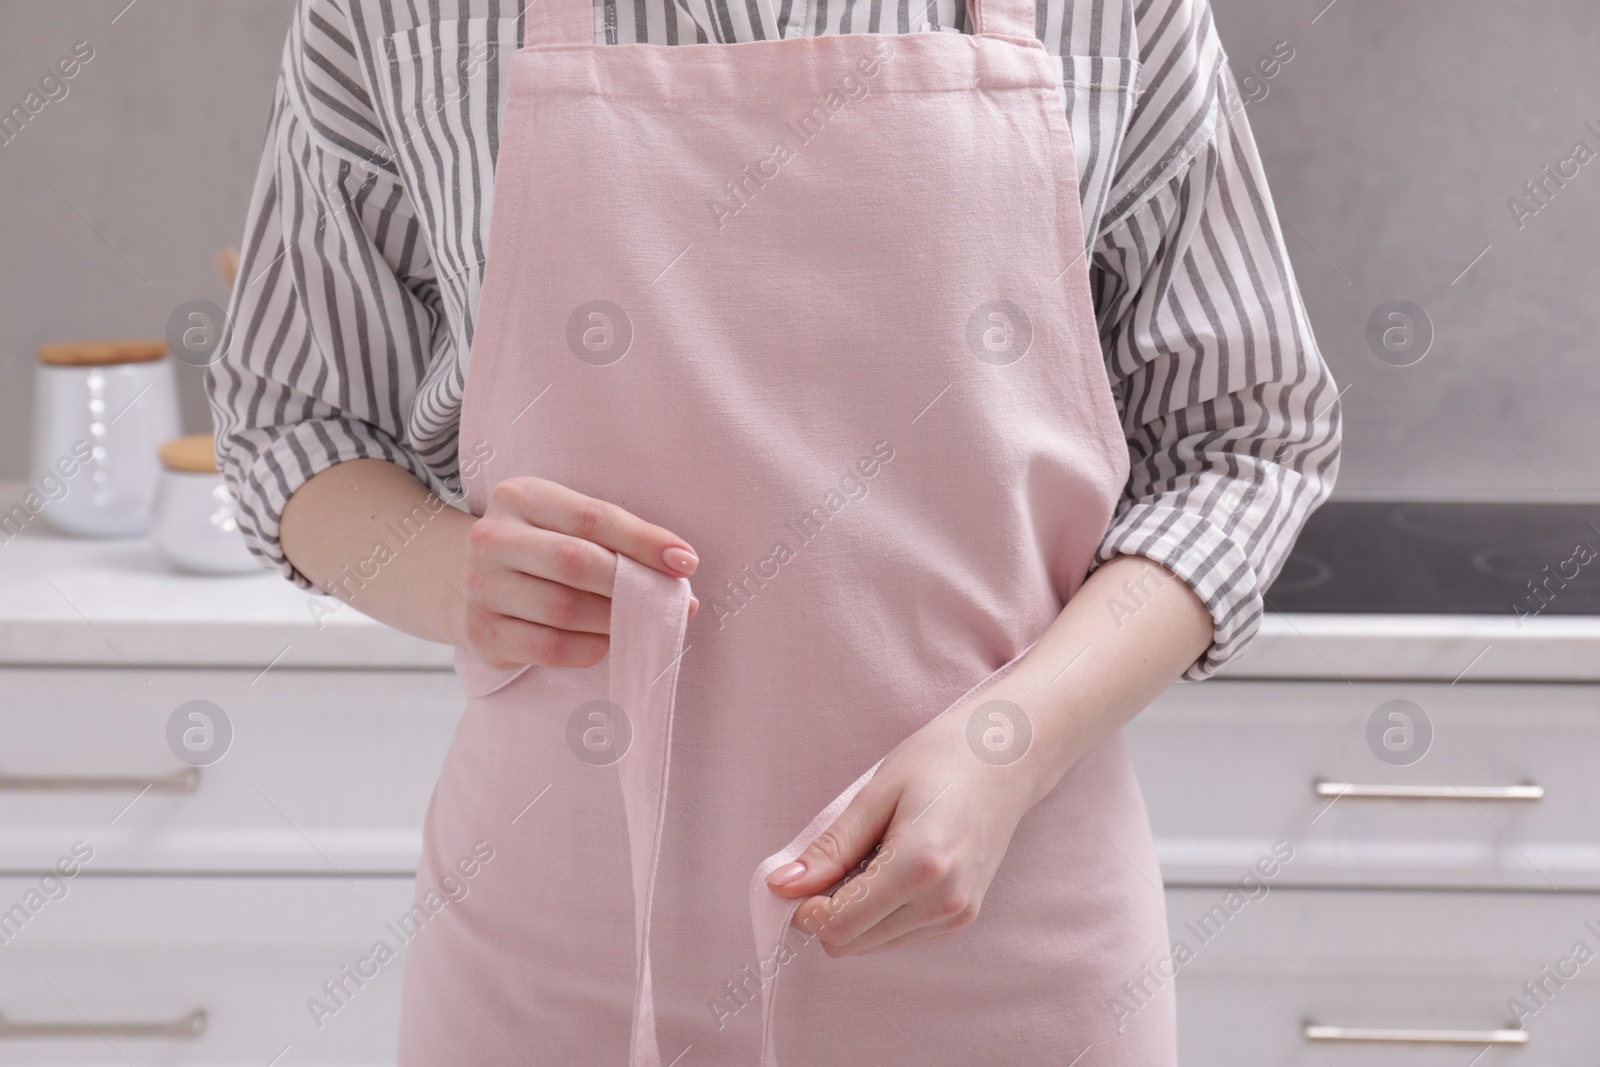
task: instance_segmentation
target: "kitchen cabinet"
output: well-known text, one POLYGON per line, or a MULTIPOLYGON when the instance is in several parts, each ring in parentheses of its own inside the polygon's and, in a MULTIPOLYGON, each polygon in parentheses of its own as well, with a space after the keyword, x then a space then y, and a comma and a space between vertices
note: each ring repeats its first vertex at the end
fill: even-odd
POLYGON ((1556 1067, 1593 1063, 1600 1032, 1600 895, 1527 892, 1457 892, 1335 889, 1276 889, 1241 910, 1204 942, 1185 927, 1217 906, 1221 893, 1215 888, 1169 889, 1169 917, 1174 938, 1186 938, 1195 955, 1177 972, 1178 1016, 1183 1067, 1221 1065, 1463 1067, 1481 1053, 1485 1064, 1525 1062, 1556 1067), (1506 1008, 1512 999, 1528 1007, 1518 1028, 1506 1008))
POLYGON ((1166 878, 1177 883, 1212 883, 1234 877, 1279 839, 1292 844, 1295 856, 1276 877, 1277 884, 1600 890, 1600 781, 1592 762, 1600 750, 1600 685, 1276 681, 1220 680, 1173 688, 1128 727, 1166 878), (1373 754, 1367 734, 1370 716, 1389 701, 1406 701, 1425 715, 1432 735, 1426 754, 1409 765, 1391 765, 1373 754))
POLYGON ((82 839, 94 849, 87 872, 253 872, 408 875, 415 867, 426 805, 463 701, 455 675, 441 671, 274 669, 268 672, 120 668, 0 668, 0 733, 6 740, 0 764, 0 871, 46 868, 70 843, 82 839), (233 735, 223 758, 197 769, 178 759, 168 746, 167 723, 174 710, 191 700, 208 700, 226 716, 233 735))
POLYGON ((193 1066, 394 1064, 414 874, 426 804, 464 701, 446 649, 399 634, 266 574, 211 579, 172 573, 144 541, 65 541, 29 532, 0 550, 0 847, 0 1064, 20 1065, 160 1063, 193 1066), (221 758, 197 767, 181 759, 167 732, 174 711, 197 699, 219 708, 232 735, 221 758), (65 858, 72 877, 47 876, 65 858))
POLYGON ((1600 782, 1591 765, 1600 748, 1600 621, 1553 618, 1519 627, 1512 619, 1306 615, 1268 618, 1263 640, 1212 681, 1173 686, 1126 728, 1168 889, 1169 953, 1106 1007, 1135 1026, 1143 986, 1175 981, 1183 1067, 1234 1067, 1238 1064, 1434 1067, 1520 1062, 1558 1065, 1589 1063, 1600 1044, 1600 782), (1397 753, 1382 738, 1398 728, 1415 748, 1397 753))
MULTIPOLYGON (((394 1063, 406 940, 401 921, 411 907, 411 878, 308 874, 296 877, 96 877, 83 873, 67 882, 67 894, 44 905, 0 949, 0 1063, 19 1065, 169 1064, 190 1067, 258 1067, 270 1063, 375 1066, 394 1063), (393 952, 380 962, 375 947, 381 941, 393 952)), ((9 907, 37 885, 37 877, 0 877, 0 906, 9 907)))

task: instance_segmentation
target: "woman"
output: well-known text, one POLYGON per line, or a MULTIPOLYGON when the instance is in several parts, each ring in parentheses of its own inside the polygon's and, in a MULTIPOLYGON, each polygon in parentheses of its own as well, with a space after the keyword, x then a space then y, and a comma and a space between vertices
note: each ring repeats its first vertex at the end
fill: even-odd
POLYGON ((400 1045, 403 1064, 558 1062, 651 1064, 1174 1063, 1171 988, 1128 998, 1143 968, 1166 952, 1159 868, 1119 728, 1177 677, 1203 679, 1243 648, 1259 622, 1263 592, 1337 469, 1337 394, 1316 352, 1242 114, 1203 0, 939 0, 928 6, 684 2, 409 5, 305 0, 294 22, 249 227, 231 340, 211 379, 221 457, 263 560, 408 632, 454 645, 469 701, 429 809, 400 1045), (471 870, 470 893, 443 899, 434 886, 471 870))

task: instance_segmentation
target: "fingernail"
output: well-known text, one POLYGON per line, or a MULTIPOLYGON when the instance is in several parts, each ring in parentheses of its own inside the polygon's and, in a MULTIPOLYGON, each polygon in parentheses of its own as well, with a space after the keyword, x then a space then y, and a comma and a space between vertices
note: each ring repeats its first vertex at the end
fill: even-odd
POLYGON ((698 558, 690 552, 678 546, 673 546, 663 550, 662 557, 667 566, 686 575, 693 572, 698 562, 698 558))
POLYGON ((691 617, 698 611, 699 604, 698 598, 691 595, 690 600, 690 613, 691 617))
POLYGON ((769 885, 779 887, 789 884, 799 879, 806 871, 805 864, 798 862, 792 862, 774 871, 768 878, 769 885))

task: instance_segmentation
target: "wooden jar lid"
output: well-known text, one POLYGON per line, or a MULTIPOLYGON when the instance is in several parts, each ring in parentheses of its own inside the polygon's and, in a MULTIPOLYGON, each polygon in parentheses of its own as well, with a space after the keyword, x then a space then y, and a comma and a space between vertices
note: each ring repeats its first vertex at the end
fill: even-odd
POLYGON ((165 339, 134 339, 130 340, 106 340, 44 345, 37 349, 38 362, 48 365, 76 367, 97 366, 155 361, 163 357, 169 352, 169 345, 165 339))
POLYGON ((162 464, 169 470, 192 473, 218 473, 214 452, 214 440, 212 434, 196 434, 171 439, 160 445, 159 454, 162 464))

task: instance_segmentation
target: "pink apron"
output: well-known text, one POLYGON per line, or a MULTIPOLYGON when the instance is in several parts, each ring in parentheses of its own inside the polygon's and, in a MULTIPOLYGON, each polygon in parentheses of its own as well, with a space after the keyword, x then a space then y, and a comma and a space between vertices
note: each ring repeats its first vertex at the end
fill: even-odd
POLYGON ((1158 1067, 1175 1062, 1170 985, 1151 985, 1146 967, 1168 952, 1158 871, 1142 802, 1119 734, 1088 755, 1021 822, 976 924, 913 948, 835 961, 787 921, 795 905, 767 891, 763 878, 823 829, 898 742, 1015 664, 1079 587, 1127 476, 1127 455, 1097 341, 1060 67, 1035 38, 1027 0, 973 3, 978 34, 842 35, 720 46, 597 45, 591 0, 542 0, 528 9, 527 46, 512 58, 488 261, 463 413, 462 447, 493 446, 466 491, 476 514, 498 480, 536 474, 617 504, 686 538, 699 553, 697 617, 686 618, 690 583, 620 560, 608 658, 588 670, 493 671, 464 651, 456 659, 470 699, 430 805, 406 977, 401 1064, 749 1065, 1042 1063, 1158 1067), (1137 1014, 1113 1007, 1138 985, 1137 1014))

